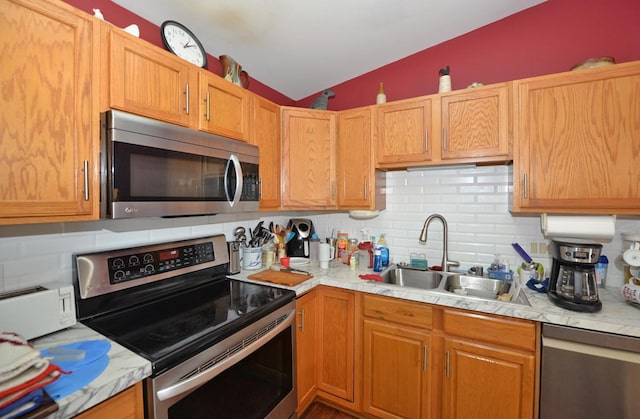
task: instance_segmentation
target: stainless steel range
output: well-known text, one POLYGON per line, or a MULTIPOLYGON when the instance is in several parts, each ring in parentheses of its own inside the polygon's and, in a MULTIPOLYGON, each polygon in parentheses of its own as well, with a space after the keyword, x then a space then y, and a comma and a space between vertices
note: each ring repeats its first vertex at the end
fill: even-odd
POLYGON ((295 356, 295 295, 293 291, 238 281, 226 278, 229 260, 227 244, 223 234, 209 237, 119 250, 74 255, 74 284, 77 316, 81 322, 152 362, 152 376, 145 381, 145 416, 154 419, 181 418, 287 418, 295 416, 296 398, 294 374, 295 356))

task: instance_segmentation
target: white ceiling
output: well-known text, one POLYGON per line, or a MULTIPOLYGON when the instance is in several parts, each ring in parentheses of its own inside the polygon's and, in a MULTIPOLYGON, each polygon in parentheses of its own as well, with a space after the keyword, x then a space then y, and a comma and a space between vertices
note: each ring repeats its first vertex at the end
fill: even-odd
POLYGON ((199 39, 208 53, 216 57, 225 54, 232 56, 254 78, 294 100, 298 100, 412 54, 473 30, 540 3, 545 0, 324 0, 317 1, 301 0, 158 0, 152 1, 126 0, 112 0, 120 5, 159 26, 166 20, 175 20, 187 26, 199 39))

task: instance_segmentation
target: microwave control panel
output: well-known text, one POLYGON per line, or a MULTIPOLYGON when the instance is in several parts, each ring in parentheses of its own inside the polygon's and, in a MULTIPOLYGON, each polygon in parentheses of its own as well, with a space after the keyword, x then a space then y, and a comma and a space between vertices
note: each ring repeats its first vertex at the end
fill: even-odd
POLYGON ((112 257, 107 259, 109 275, 109 283, 116 284, 148 277, 159 274, 186 268, 213 261, 215 259, 212 242, 211 242, 161 249, 139 253, 134 253, 112 257))

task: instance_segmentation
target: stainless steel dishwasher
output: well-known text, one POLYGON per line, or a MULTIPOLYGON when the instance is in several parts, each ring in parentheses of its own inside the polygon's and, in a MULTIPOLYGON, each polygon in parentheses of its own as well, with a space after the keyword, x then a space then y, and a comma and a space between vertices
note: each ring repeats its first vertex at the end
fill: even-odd
POLYGON ((541 377, 540 418, 545 419, 569 418, 584 419, 596 419, 639 418, 640 411, 640 338, 629 337, 562 326, 544 324, 542 328, 542 358, 541 377))

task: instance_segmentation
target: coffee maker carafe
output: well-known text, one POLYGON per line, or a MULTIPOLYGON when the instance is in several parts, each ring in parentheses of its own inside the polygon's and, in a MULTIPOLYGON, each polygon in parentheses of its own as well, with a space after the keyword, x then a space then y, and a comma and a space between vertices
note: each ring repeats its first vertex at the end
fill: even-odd
POLYGON ((548 296, 553 303, 560 307, 575 311, 586 312, 596 312, 600 310, 602 305, 598 297, 595 268, 601 254, 602 244, 584 244, 564 242, 551 240, 551 248, 553 259, 548 296))

